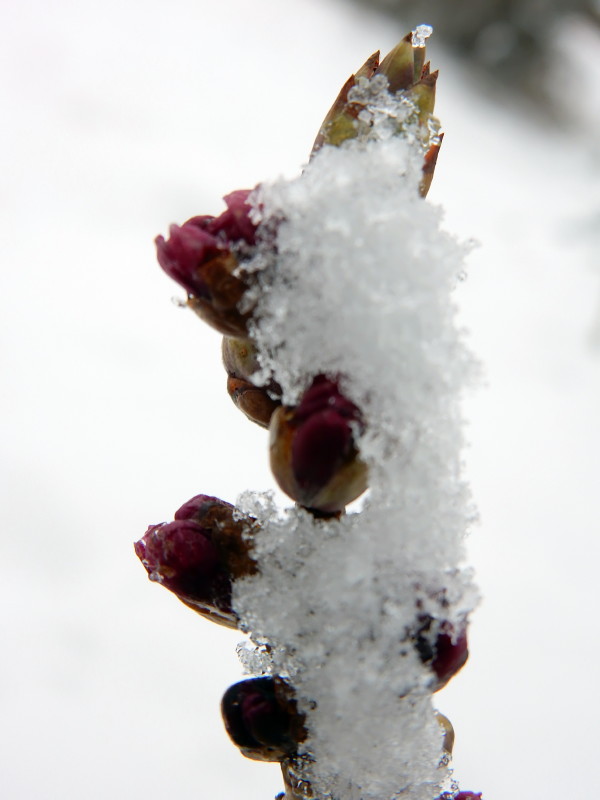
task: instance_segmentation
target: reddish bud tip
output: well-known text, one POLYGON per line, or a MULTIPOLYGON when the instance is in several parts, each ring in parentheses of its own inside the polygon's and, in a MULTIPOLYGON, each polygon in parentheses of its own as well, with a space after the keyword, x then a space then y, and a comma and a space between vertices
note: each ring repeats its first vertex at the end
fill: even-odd
POLYGON ((227 243, 234 243, 242 241, 250 245, 255 245, 257 227, 250 219, 251 206, 246 202, 252 190, 237 190, 223 197, 228 209, 210 223, 210 230, 214 235, 224 238, 227 243))
POLYGON ((218 551, 204 529, 196 522, 191 519, 180 519, 173 522, 150 526, 142 539, 135 543, 135 550, 147 571, 150 579, 157 582, 184 599, 202 602, 207 602, 217 599, 213 596, 218 593, 227 606, 230 598, 230 583, 220 566, 218 551))
POLYGON ((171 225, 168 240, 161 236, 156 237, 157 257, 160 265, 167 274, 181 285, 188 293, 198 297, 210 298, 209 290, 202 275, 201 268, 202 264, 222 253, 223 247, 205 228, 204 223, 199 221, 210 219, 206 217, 199 217, 188 221, 181 226, 171 225))
POLYGON ((216 497, 200 494, 195 496, 182 505, 174 514, 174 519, 179 520, 194 519, 199 522, 205 519, 208 513, 215 513, 215 509, 219 509, 226 513, 231 513, 236 509, 232 505, 216 497))

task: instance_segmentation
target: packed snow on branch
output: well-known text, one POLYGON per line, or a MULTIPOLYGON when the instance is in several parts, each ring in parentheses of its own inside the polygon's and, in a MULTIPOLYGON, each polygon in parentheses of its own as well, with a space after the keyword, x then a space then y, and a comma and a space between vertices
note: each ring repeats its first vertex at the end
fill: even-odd
POLYGON ((259 348, 262 373, 252 380, 278 381, 286 404, 295 404, 317 374, 329 375, 361 411, 366 425, 355 433, 369 472, 369 490, 359 506, 336 519, 319 519, 300 507, 278 510, 269 495, 244 493, 237 506, 258 518, 263 528, 253 539, 259 574, 235 582, 234 605, 254 644, 239 647, 247 672, 289 677, 306 718, 307 737, 300 747, 297 772, 311 782, 316 798, 342 800, 431 800, 451 784, 442 746, 442 731, 433 712, 433 694, 448 677, 427 658, 427 641, 441 632, 455 645, 477 600, 470 570, 464 567, 464 537, 475 516, 461 472, 462 427, 459 395, 477 373, 457 323, 453 295, 464 267, 465 248, 440 228, 441 212, 418 195, 424 147, 418 136, 390 136, 389 120, 406 113, 390 95, 387 107, 378 86, 359 89, 379 92, 381 101, 370 105, 372 135, 320 150, 299 177, 262 185, 255 195, 256 214, 265 230, 265 245, 254 262, 260 278, 252 334, 259 348))

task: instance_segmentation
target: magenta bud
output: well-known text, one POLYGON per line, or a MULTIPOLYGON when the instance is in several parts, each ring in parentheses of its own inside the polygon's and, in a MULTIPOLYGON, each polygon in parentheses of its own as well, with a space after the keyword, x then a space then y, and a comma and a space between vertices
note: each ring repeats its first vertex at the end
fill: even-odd
POLYGON ((159 263, 166 273, 180 284, 188 293, 188 304, 202 319, 225 335, 245 335, 249 314, 240 312, 238 306, 249 286, 239 274, 241 251, 244 247, 253 247, 256 237, 256 227, 250 220, 251 207, 245 202, 251 190, 239 190, 226 197, 227 210, 218 217, 205 215, 192 218, 181 226, 171 225, 168 240, 161 236, 156 237, 157 256, 159 263))
POLYGON ((454 800, 482 800, 482 793, 476 793, 468 791, 464 792, 459 792, 454 798, 454 800))
POLYGON ((235 627, 235 617, 231 608, 231 579, 220 562, 218 550, 199 524, 191 520, 177 520, 160 525, 150 526, 144 537, 135 544, 135 551, 145 567, 151 580, 158 582, 187 604, 208 614, 213 610, 227 619, 229 626, 235 627))
POLYGON ((434 691, 437 691, 445 686, 448 682, 464 665, 468 658, 468 651, 466 621, 457 631, 449 622, 436 620, 429 616, 422 616, 421 623, 414 640, 415 646, 422 662, 430 667, 436 678, 434 691))
POLYGON ((201 268, 204 263, 222 254, 224 249, 223 244, 206 230, 208 217, 197 217, 185 222, 182 226, 170 225, 168 241, 162 236, 156 237, 157 257, 160 265, 170 278, 178 282, 188 293, 197 297, 210 298, 209 289, 203 276, 201 268))
POLYGON ((304 737, 302 718, 298 711, 290 688, 280 678, 263 677, 245 680, 235 684, 228 689, 223 698, 221 707, 224 724, 228 735, 246 757, 256 760, 269 761, 280 761, 296 752, 298 742, 304 737))
POLYGON ((235 518, 235 507, 214 497, 198 495, 187 502, 177 511, 173 522, 150 526, 143 538, 134 544, 135 551, 146 569, 150 579, 161 584, 187 605, 202 615, 229 627, 237 627, 237 618, 231 607, 232 582, 235 578, 256 572, 256 565, 250 554, 251 546, 245 536, 252 528, 254 521, 235 518))
POLYGON ((314 380, 297 407, 279 407, 273 414, 270 427, 271 439, 270 450, 272 471, 281 488, 291 497, 304 507, 327 513, 338 513, 367 488, 367 469, 358 452, 354 435, 365 427, 360 410, 341 393, 337 381, 320 374, 314 380))

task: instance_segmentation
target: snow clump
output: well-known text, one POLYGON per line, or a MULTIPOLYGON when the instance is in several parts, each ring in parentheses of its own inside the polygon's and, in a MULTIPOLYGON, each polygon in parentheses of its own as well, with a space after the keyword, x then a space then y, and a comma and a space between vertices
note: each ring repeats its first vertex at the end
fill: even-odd
POLYGON ((424 147, 418 136, 391 136, 380 103, 372 114, 382 134, 347 141, 341 147, 323 146, 298 178, 261 185, 254 198, 256 217, 275 238, 276 258, 271 240, 255 260, 260 286, 251 334, 259 349, 262 371, 253 381, 274 379, 282 388, 284 404, 295 404, 317 373, 337 377, 344 394, 362 410, 366 424, 358 443, 369 468, 369 490, 359 510, 350 510, 339 519, 320 520, 299 506, 278 511, 271 496, 247 492, 237 501, 241 511, 256 515, 262 527, 254 540, 258 574, 235 582, 233 605, 257 650, 242 646, 243 665, 250 673, 279 675, 291 682, 306 718, 307 738, 300 746, 297 768, 320 800, 430 800, 449 785, 448 759, 442 756, 442 732, 433 714, 434 680, 414 645, 415 622, 427 614, 459 630, 478 599, 470 570, 464 566, 464 538, 475 516, 462 474, 463 435, 459 396, 477 373, 457 321, 453 293, 464 270, 465 247, 441 229, 441 211, 418 196, 424 147))

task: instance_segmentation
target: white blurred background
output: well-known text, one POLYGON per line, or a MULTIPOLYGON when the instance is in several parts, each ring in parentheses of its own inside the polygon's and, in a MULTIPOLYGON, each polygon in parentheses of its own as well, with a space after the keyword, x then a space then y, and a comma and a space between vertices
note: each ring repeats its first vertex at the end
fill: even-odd
MULTIPOLYGON (((273 488, 266 457, 266 433, 245 420, 226 396, 218 335, 169 301, 183 294, 155 265, 153 236, 197 213, 221 213, 221 195, 301 168, 320 122, 344 80, 378 47, 387 52, 407 30, 381 12, 339 0, 147 0, 34 0, 5 3, 0 8, 2 125, 0 130, 2 265, 1 275, 2 469, 0 721, 0 796, 8 800, 155 799, 269 800, 282 788, 278 767, 245 761, 225 737, 218 708, 223 691, 242 676, 234 650, 241 635, 210 625, 148 580, 131 547, 149 524, 169 519, 181 503, 200 491, 233 501, 242 490, 273 488)), ((485 800, 588 798, 596 782, 598 693, 598 562, 600 555, 600 181, 600 38, 575 16, 556 33, 556 99, 561 112, 551 116, 511 92, 491 89, 470 66, 445 49, 442 30, 429 43, 428 53, 440 73, 437 110, 447 132, 429 200, 446 208, 446 226, 462 238, 478 240, 457 293, 474 350, 484 364, 486 386, 468 398, 468 471, 482 520, 472 533, 470 551, 484 599, 472 621, 470 662, 437 700, 456 728, 455 768, 462 788, 482 791, 485 800)))

